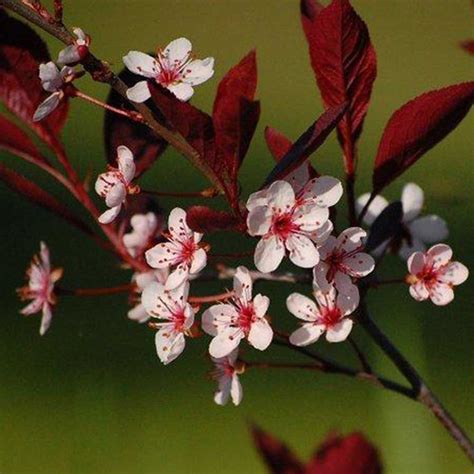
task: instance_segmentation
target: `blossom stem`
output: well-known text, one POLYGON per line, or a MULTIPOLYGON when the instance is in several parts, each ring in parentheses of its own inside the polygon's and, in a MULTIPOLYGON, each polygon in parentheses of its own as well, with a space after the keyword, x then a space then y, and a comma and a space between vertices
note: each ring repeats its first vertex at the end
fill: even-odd
POLYGON ((128 118, 133 121, 143 123, 143 117, 138 113, 134 111, 129 111, 111 106, 78 90, 78 89, 74 87, 69 94, 74 97, 80 98, 88 102, 103 108, 119 115, 124 116, 128 118))
POLYGON ((243 258, 253 256, 254 252, 252 251, 248 251, 246 252, 226 253, 212 253, 208 254, 209 258, 243 258))
POLYGON ((59 295, 80 296, 96 296, 109 295, 121 293, 129 293, 134 290, 136 286, 133 284, 126 284, 114 287, 96 288, 85 288, 71 289, 57 288, 56 291, 59 295))
POLYGON ((206 296, 192 296, 187 299, 191 303, 199 304, 216 302, 223 301, 230 299, 234 294, 234 292, 232 291, 227 291, 227 292, 219 294, 206 296))
POLYGON ((283 363, 261 362, 250 362, 241 360, 245 363, 246 368, 261 368, 265 369, 270 368, 281 369, 279 368, 288 369, 303 369, 310 370, 321 371, 321 366, 317 364, 305 364, 283 363))
POLYGON ((416 370, 394 345, 376 324, 369 314, 365 306, 363 304, 359 316, 359 321, 366 331, 374 341, 390 359, 411 385, 414 396, 412 398, 418 401, 427 407, 438 419, 460 447, 466 454, 470 460, 474 463, 474 444, 466 433, 447 410, 443 406, 421 377, 416 370))
POLYGON ((373 374, 373 371, 370 364, 367 359, 367 358, 356 342, 354 338, 350 336, 349 335, 348 340, 350 344, 357 356, 359 360, 364 371, 367 373, 373 374))
POLYGON ((179 192, 155 191, 141 189, 141 194, 146 194, 165 197, 190 198, 212 198, 216 197, 219 193, 215 188, 210 188, 197 192, 189 192, 185 193, 179 192))

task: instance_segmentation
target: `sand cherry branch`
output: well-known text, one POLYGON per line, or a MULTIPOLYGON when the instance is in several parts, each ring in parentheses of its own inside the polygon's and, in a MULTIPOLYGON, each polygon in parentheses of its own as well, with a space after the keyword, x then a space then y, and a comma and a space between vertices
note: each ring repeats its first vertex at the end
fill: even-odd
POLYGON ((116 287, 93 288, 89 288, 67 289, 59 287, 55 290, 58 295, 71 296, 97 296, 110 295, 122 293, 129 293, 135 290, 136 286, 135 284, 123 284, 125 285, 114 286, 116 287))
POLYGON ((306 356, 316 361, 316 364, 321 372, 327 373, 344 375, 368 381, 376 385, 398 393, 412 399, 415 397, 412 389, 404 386, 396 382, 371 372, 360 371, 354 368, 348 367, 317 354, 304 347, 294 346, 287 339, 287 335, 279 339, 275 338, 272 342, 272 344, 282 346, 306 356))
MULTIPOLYGON (((128 87, 119 77, 114 74, 106 62, 99 59, 90 52, 81 63, 85 69, 95 81, 109 84, 113 89, 133 106, 142 115, 145 124, 155 133, 166 141, 185 157, 207 177, 220 193, 224 194, 224 189, 222 184, 200 158, 199 154, 178 132, 170 130, 158 122, 147 105, 143 103, 136 103, 129 101, 126 95, 128 87)), ((63 24, 58 24, 50 14, 51 21, 43 17, 36 9, 20 0, 0 0, 0 5, 11 10, 61 41, 67 45, 74 44, 76 39, 63 24)))
POLYGON ((110 111, 114 113, 128 118, 133 121, 140 123, 144 123, 144 120, 140 113, 117 108, 109 105, 80 91, 74 87, 69 90, 68 94, 72 97, 77 97, 82 99, 88 102, 110 111))
POLYGON ((246 368, 277 369, 300 369, 318 371, 322 371, 320 364, 304 364, 284 363, 262 362, 251 362, 240 359, 244 363, 246 368))
POLYGON ((470 460, 474 463, 474 444, 466 433, 441 403, 434 394, 417 371, 411 364, 393 344, 377 325, 370 316, 363 302, 359 314, 359 322, 379 347, 384 352, 412 386, 413 395, 413 399, 418 401, 424 405, 434 414, 456 442, 464 451, 470 460))
POLYGON ((348 336, 348 340, 350 344, 358 358, 364 371, 364 372, 372 374, 373 370, 365 355, 358 345, 355 340, 352 336, 348 336))
POLYGON ((63 20, 63 4, 62 0, 54 0, 54 18, 56 22, 57 23, 61 25, 63 20))
POLYGON ((188 299, 189 302, 194 304, 198 304, 211 303, 225 301, 233 297, 234 293, 233 291, 228 291, 223 293, 214 295, 202 296, 190 296, 188 299))

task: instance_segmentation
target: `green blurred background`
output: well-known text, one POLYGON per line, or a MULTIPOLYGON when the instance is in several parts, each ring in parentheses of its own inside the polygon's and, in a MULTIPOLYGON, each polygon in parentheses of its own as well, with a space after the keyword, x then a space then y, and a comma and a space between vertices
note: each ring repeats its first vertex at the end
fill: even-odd
MULTIPOLYGON (((0 211, 4 221, 0 229, 1 288, 0 373, 0 470, 1 474, 46 473, 254 473, 266 472, 253 447, 248 432, 248 422, 255 422, 288 442, 300 456, 307 457, 328 432, 361 430, 380 447, 387 473, 472 473, 462 453, 431 414, 417 404, 363 382, 336 376, 289 371, 250 371, 243 376, 244 398, 241 407, 217 407, 212 400, 214 385, 204 376, 209 367, 205 354, 207 339, 189 340, 184 355, 170 366, 162 367, 155 354, 152 331, 126 319, 127 297, 121 296, 61 300, 49 333, 39 338, 39 317, 21 318, 14 289, 22 284, 24 270, 41 239, 49 243, 55 263, 65 267, 64 287, 110 286, 127 282, 131 273, 118 269, 115 260, 53 216, 16 197, 0 185, 0 211)), ((117 70, 122 69, 121 57, 130 49, 147 51, 183 35, 191 39, 200 58, 212 54, 216 59, 216 78, 197 88, 194 103, 209 111, 219 78, 252 48, 257 47, 262 118, 242 173, 245 194, 255 189, 272 164, 263 139, 264 125, 273 125, 295 139, 322 110, 299 21, 297 0, 91 1, 65 2, 66 23, 83 27, 93 37, 93 50, 117 70)), ((458 47, 458 42, 473 35, 474 19, 467 0, 387 0, 382 2, 356 0, 352 3, 368 24, 378 55, 378 77, 360 145, 361 166, 358 193, 368 190, 371 166, 382 129, 393 110, 423 91, 473 78, 474 60, 458 47)), ((474 279, 458 289, 454 303, 443 309, 413 302, 405 288, 382 288, 370 295, 370 305, 380 324, 415 365, 468 432, 474 432, 472 321, 474 279)), ((447 218, 451 232, 449 240, 460 260, 473 267, 473 122, 472 115, 385 193, 389 198, 398 196, 403 183, 413 179, 425 189, 428 210, 447 218)), ((67 150, 83 176, 103 171, 102 112, 88 104, 74 101, 64 135, 67 150)), ((168 150, 143 180, 147 188, 198 190, 205 184, 184 159, 168 150)), ((275 282, 258 288, 272 297, 274 324, 289 329, 296 325, 283 306, 288 291, 275 282)), ((333 136, 313 159, 320 171, 340 175, 340 152, 333 136)), ((32 168, 3 153, 0 157, 36 179, 81 212, 63 190, 32 168)), ((396 378, 393 368, 356 327, 354 334, 378 369, 396 378)), ((347 344, 331 346, 321 341, 319 350, 349 363, 357 363, 347 344)), ((248 358, 298 360, 293 354, 272 350, 270 355, 248 351, 248 358)), ((85 78, 79 84, 84 91, 104 99, 107 89, 85 78)), ((401 276, 405 267, 395 258, 388 260, 383 273, 392 277, 401 276)), ((221 252, 250 244, 218 238, 210 239, 221 252)), ((219 285, 203 284, 196 289, 204 294, 219 290, 219 285)), ((53 57, 62 45, 48 38, 53 57)), ((160 202, 167 209, 178 204, 174 199, 160 202)))

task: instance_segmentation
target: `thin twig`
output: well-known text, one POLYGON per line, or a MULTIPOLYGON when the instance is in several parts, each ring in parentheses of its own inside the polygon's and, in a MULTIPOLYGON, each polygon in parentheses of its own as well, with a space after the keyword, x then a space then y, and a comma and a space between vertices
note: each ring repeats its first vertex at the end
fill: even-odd
POLYGON ((122 293, 130 293, 136 288, 136 284, 125 284, 118 286, 113 287, 95 288, 81 288, 73 289, 57 288, 55 292, 59 295, 70 296, 97 296, 110 295, 122 293))

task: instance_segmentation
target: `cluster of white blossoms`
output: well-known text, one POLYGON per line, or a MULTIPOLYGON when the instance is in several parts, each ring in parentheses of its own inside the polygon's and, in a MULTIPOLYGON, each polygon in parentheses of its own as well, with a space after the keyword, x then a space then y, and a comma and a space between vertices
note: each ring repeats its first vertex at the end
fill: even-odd
POLYGON ((80 28, 74 28, 73 32, 76 37, 74 43, 61 50, 58 55, 57 64, 52 61, 46 63, 40 64, 39 71, 39 75, 43 89, 51 94, 37 107, 33 117, 33 121, 39 121, 45 118, 56 109, 61 101, 65 96, 65 87, 73 81, 76 77, 73 66, 85 58, 89 51, 90 37, 80 28))

